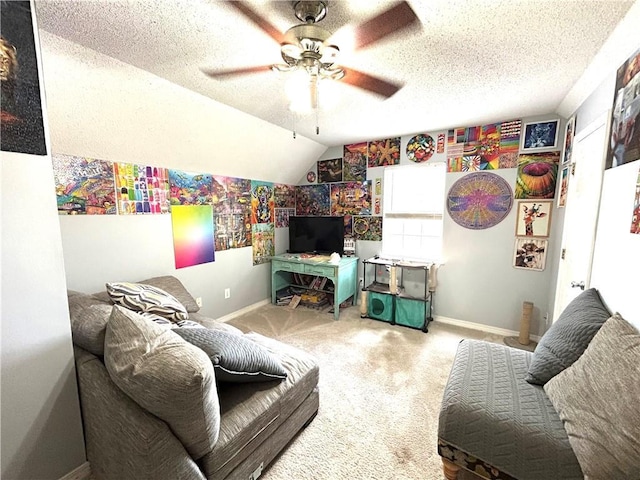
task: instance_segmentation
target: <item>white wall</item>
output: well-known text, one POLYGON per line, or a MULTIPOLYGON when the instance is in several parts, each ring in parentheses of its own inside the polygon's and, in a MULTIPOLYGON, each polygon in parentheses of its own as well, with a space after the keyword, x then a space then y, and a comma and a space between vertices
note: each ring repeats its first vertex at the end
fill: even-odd
MULTIPOLYGON (((306 166, 324 152, 327 147, 299 135, 294 140, 291 132, 269 124, 118 61, 45 32, 41 32, 46 93, 49 103, 52 149, 54 153, 69 154, 120 162, 136 162, 189 171, 292 184, 296 182, 306 166)), ((193 294, 204 299, 201 313, 217 318, 270 297, 270 264, 252 266, 252 248, 246 248, 215 252, 215 262, 175 270, 170 215, 126 216, 87 216, 60 216, 67 283, 70 289, 88 292, 103 291, 105 282, 123 280, 135 281, 161 274, 172 274, 181 279, 193 294), (231 299, 224 299, 224 288, 231 288, 231 299)), ((276 231, 277 251, 284 251, 282 232, 276 231)))
MULTIPOLYGON (((57 215, 55 194, 52 190, 53 174, 50 155, 40 156, 0 152, 0 169, 2 230, 1 267, 1 446, 1 478, 8 480, 58 479, 85 462, 85 455, 71 339, 60 231, 57 215)), ((46 106, 43 106, 46 133, 46 106)))

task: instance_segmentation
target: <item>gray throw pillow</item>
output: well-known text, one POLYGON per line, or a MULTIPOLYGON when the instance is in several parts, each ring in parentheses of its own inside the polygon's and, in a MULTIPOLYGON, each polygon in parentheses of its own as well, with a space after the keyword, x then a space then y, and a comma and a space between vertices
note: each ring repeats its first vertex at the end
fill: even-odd
POLYGON ((525 380, 532 384, 543 385, 556 375, 574 363, 582 354, 591 340, 611 314, 603 304, 599 294, 594 287, 579 294, 565 309, 553 325, 543 336, 535 350, 525 380))
POLYGON ((607 320, 579 359, 573 364, 548 382, 544 389, 563 422, 571 445, 586 479, 640 479, 640 402, 640 383, 638 374, 640 362, 640 333, 620 316, 616 314, 607 320))
POLYGON ((242 335, 217 329, 197 328, 176 328, 172 330, 190 343, 203 350, 211 358, 217 381, 239 383, 269 381, 287 378, 287 374, 278 359, 265 348, 242 335))

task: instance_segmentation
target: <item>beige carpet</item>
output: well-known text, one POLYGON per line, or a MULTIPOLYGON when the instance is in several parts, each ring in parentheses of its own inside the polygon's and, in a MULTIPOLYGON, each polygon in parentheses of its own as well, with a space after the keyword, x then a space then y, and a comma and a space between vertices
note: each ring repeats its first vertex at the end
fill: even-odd
MULTIPOLYGON (((254 331, 283 341, 314 354, 320 364, 320 407, 318 415, 308 427, 303 430, 263 474, 261 480, 415 479, 442 479, 440 458, 436 450, 438 415, 443 392, 458 343, 462 338, 478 338, 502 343, 503 337, 431 322, 428 333, 371 319, 360 319, 358 308, 352 307, 342 310, 338 321, 333 320, 333 315, 301 307, 296 309, 267 305, 228 322, 246 331, 254 331)), ((460 474, 459 479, 477 479, 474 475, 460 474)))

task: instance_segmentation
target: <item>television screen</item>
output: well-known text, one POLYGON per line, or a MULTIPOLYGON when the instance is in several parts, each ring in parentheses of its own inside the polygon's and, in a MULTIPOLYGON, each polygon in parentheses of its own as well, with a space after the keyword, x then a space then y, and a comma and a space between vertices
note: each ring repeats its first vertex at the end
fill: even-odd
POLYGON ((289 219, 289 253, 332 253, 337 252, 342 256, 344 253, 344 220, 342 216, 291 216, 289 219))

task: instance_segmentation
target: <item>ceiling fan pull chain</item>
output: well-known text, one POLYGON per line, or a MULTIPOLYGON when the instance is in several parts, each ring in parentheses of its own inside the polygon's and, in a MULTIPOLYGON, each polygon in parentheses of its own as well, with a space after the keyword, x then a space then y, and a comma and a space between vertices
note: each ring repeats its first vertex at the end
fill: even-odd
POLYGON ((316 135, 319 135, 319 86, 317 82, 317 76, 316 78, 316 82, 314 90, 315 98, 315 107, 316 127, 316 135))
POLYGON ((292 111, 293 127, 293 139, 296 139, 296 117, 295 112, 292 111))

